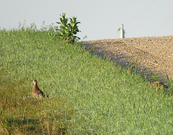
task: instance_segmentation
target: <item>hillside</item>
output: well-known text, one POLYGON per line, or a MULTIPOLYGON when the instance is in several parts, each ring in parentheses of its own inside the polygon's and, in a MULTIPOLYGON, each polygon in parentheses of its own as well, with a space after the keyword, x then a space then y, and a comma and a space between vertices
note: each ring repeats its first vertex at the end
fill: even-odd
MULTIPOLYGON (((169 87, 166 91, 160 90, 155 87, 149 87, 147 80, 134 72, 131 72, 133 68, 127 70, 115 65, 108 59, 104 59, 92 54, 84 48, 81 43, 70 44, 59 37, 54 35, 51 31, 39 31, 28 28, 27 30, 17 30, 11 31, 1 30, 0 35, 0 85, 0 134, 18 134, 23 135, 30 134, 34 135, 43 134, 62 134, 103 134, 107 135, 116 134, 173 134, 173 113, 172 87, 169 87), (33 79, 38 81, 38 87, 49 97, 38 99, 32 98, 33 85, 33 79)), ((138 48, 132 47, 128 43, 142 42, 137 39, 116 40, 85 42, 90 48, 95 42, 96 52, 100 55, 106 53, 112 56, 116 56, 117 62, 123 63, 127 66, 125 61, 128 55, 132 52, 131 58, 136 59, 134 55, 143 52, 143 54, 148 53, 145 57, 158 57, 158 56, 138 48), (98 52, 102 49, 106 50, 98 52)), ((142 57, 144 55, 138 55, 142 57)))
POLYGON ((116 59, 116 62, 126 68, 128 64, 133 63, 136 61, 136 60, 138 56, 138 61, 137 65, 138 71, 140 71, 142 75, 146 75, 147 73, 147 77, 150 81, 151 77, 151 72, 149 75, 148 68, 154 73, 161 74, 161 77, 158 79, 161 81, 166 81, 166 75, 167 73, 169 77, 172 77, 173 65, 173 36, 165 36, 161 37, 146 37, 134 38, 114 39, 99 40, 91 41, 85 41, 83 42, 86 47, 86 48, 90 48, 94 47, 94 53, 98 55, 104 57, 102 56, 107 55, 114 59, 116 59))

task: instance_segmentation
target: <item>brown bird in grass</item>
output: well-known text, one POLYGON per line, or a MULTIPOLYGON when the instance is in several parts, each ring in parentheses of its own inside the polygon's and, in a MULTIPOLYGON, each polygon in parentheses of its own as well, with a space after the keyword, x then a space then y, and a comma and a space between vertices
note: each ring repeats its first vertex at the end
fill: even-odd
POLYGON ((35 80, 33 80, 34 85, 33 89, 32 94, 35 99, 35 97, 38 98, 45 97, 44 93, 38 88, 37 81, 35 80))
POLYGON ((162 86, 164 90, 165 90, 169 87, 164 84, 165 83, 159 82, 154 82, 152 83, 148 82, 149 84, 149 86, 157 86, 157 89, 160 89, 162 86))

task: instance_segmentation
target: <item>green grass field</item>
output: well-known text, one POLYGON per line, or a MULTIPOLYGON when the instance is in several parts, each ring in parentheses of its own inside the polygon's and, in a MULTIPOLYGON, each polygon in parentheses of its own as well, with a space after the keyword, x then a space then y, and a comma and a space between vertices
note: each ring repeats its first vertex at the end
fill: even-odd
POLYGON ((40 31, 30 29, 26 30, 1 30, 0 33, 0 134, 73 134, 132 134, 173 134, 173 102, 172 95, 162 91, 156 92, 156 88, 149 88, 147 81, 135 72, 130 72, 117 66, 113 62, 108 59, 103 59, 84 50, 81 43, 69 44, 59 38, 50 32, 40 31), (43 99, 32 99, 33 78, 37 80, 39 88, 50 97, 43 99))

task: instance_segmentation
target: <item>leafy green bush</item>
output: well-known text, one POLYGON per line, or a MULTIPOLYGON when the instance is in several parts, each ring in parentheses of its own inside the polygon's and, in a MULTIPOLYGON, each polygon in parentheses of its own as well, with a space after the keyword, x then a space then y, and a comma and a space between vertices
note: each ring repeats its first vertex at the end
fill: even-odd
POLYGON ((56 22, 59 24, 60 24, 60 29, 57 29, 57 30, 62 38, 66 40, 70 43, 74 43, 77 39, 81 39, 79 37, 75 36, 77 33, 78 32, 80 32, 78 28, 77 24, 81 22, 77 22, 77 18, 75 17, 70 18, 70 23, 68 23, 68 18, 65 17, 65 15, 67 14, 63 13, 60 18, 60 22, 56 22))

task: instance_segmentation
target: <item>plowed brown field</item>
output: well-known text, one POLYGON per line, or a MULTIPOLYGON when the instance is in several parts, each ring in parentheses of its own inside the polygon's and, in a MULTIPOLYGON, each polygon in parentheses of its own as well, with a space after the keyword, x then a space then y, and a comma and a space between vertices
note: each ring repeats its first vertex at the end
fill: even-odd
POLYGON ((93 53, 98 55, 99 56, 103 57, 105 55, 109 56, 112 59, 116 59, 116 64, 121 65, 125 68, 131 63, 135 63, 136 59, 138 58, 137 68, 138 72, 141 72, 141 75, 146 75, 149 81, 152 77, 151 72, 150 75, 148 70, 149 70, 153 73, 161 75, 159 79, 161 81, 167 82, 166 75, 167 73, 170 79, 173 75, 173 36, 165 36, 163 37, 148 37, 134 38, 114 39, 99 40, 91 41, 83 41, 83 44, 87 47, 85 48, 90 48, 94 47, 93 53))

